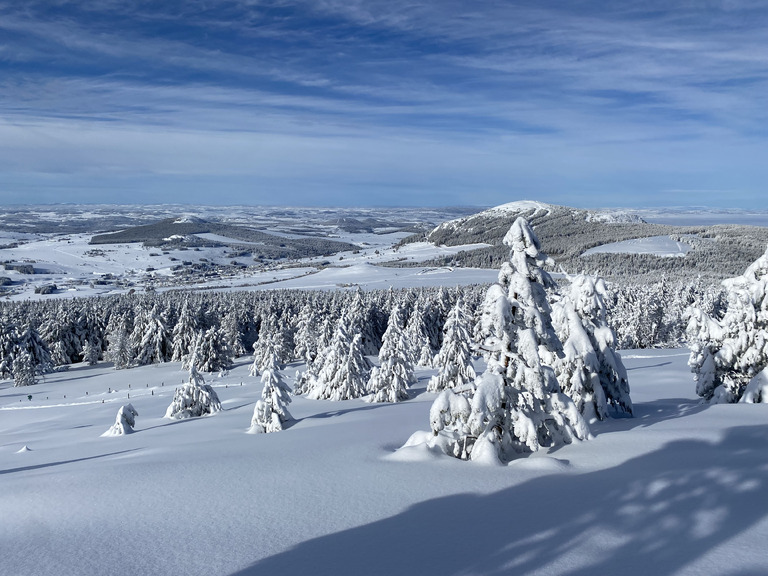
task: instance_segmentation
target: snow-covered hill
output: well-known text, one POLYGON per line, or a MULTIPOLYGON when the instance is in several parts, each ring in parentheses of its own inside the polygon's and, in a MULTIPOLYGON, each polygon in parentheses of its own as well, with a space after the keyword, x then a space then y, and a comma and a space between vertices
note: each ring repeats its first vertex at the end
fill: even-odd
MULTIPOLYGON (((223 413, 181 422, 161 418, 183 376, 174 363, 117 371, 104 364, 93 367, 78 365, 24 391, 0 382, 0 574, 44 576, 161 575, 251 576, 271 574, 370 575, 532 574, 561 575, 613 574, 636 575, 765 574, 764 543, 768 537, 768 474, 764 454, 768 405, 699 405, 686 364, 686 350, 625 351, 637 417, 593 424, 593 440, 515 460, 509 466, 487 467, 426 453, 398 449, 414 431, 429 429, 428 412, 434 395, 424 392, 430 370, 421 370, 410 401, 398 404, 367 404, 361 400, 334 402, 295 398, 291 408, 296 424, 281 433, 254 435, 245 433, 262 385, 249 376, 246 358, 226 376, 209 378, 222 401, 223 413), (134 435, 103 438, 119 407, 130 401, 139 414, 134 435)), ((293 364, 285 371, 289 379, 300 366, 293 364)))

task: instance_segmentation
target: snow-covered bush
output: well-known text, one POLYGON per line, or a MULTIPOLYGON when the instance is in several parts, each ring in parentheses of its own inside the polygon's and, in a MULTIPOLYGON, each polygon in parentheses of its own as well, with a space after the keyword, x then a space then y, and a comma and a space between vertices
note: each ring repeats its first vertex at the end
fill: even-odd
POLYGON ((129 402, 129 404, 121 406, 117 413, 115 423, 101 436, 119 436, 129 434, 134 432, 133 428, 135 425, 135 418, 139 415, 135 408, 129 402))
POLYGON ((765 392, 764 376, 768 363, 768 251, 748 267, 743 275, 722 281, 726 292, 727 306, 721 318, 712 317, 698 307, 689 308, 687 329, 690 351, 689 365, 694 375, 697 394, 707 401, 712 403, 753 402, 768 402, 765 392))
POLYGON ((203 377, 192 364, 190 368, 189 381, 176 388, 172 402, 166 410, 165 418, 182 419, 217 413, 221 410, 221 404, 215 391, 210 385, 206 384, 203 377))

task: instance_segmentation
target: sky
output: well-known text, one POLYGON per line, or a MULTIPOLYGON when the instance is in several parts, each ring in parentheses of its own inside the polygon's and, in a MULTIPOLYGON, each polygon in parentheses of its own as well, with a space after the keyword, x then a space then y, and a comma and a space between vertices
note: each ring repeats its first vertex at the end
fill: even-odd
POLYGON ((530 1, 364 0, 263 1, 259 0, 91 0, 0 0, 0 204, 59 203, 179 203, 273 205, 398 206, 495 205, 526 198, 578 207, 706 206, 750 209, 764 206, 768 167, 768 6, 763 0, 530 1))

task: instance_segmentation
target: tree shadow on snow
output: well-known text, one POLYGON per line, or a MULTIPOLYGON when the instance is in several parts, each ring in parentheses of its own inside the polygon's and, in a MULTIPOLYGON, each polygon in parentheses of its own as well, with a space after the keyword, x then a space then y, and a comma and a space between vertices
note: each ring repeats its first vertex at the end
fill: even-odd
MULTIPOLYGON (((768 435, 768 425, 732 428, 720 443, 684 439, 610 469, 584 474, 557 474, 540 477, 489 495, 463 494, 422 502, 395 516, 355 528, 306 541, 285 552, 263 559, 233 576, 252 576, 281 574, 348 575, 518 575, 533 574, 591 576, 595 574, 670 575, 700 558, 706 551, 729 540, 743 538, 751 527, 768 516, 768 501, 763 497, 768 483, 768 467, 765 463, 765 439, 768 435)), ((747 548, 758 549, 764 545, 755 534, 742 544, 747 548)), ((744 573, 738 564, 733 564, 734 574, 744 573)))
POLYGON ((15 473, 57 466, 68 464, 92 460, 129 453, 140 449, 134 448, 115 452, 80 458, 46 463, 15 468, 4 470, 0 470, 0 475, 10 474, 15 473))
POLYGON ((615 414, 603 421, 590 424, 591 431, 594 436, 598 436, 602 434, 648 427, 664 421, 690 416, 698 413, 707 409, 708 405, 697 399, 683 398, 667 398, 654 401, 634 404, 634 416, 630 417, 620 414, 615 414))
MULTIPOLYGON (((382 403, 373 403, 362 406, 358 406, 353 408, 347 408, 336 410, 332 410, 310 415, 297 419, 297 422, 305 420, 333 418, 356 412, 374 410, 386 407, 396 406, 396 403, 388 403, 384 402, 382 403)), ((320 400, 322 401, 333 402, 329 400, 320 400)))
POLYGON ((655 364, 637 366, 626 368, 627 372, 643 369, 653 368, 657 368, 667 366, 672 364, 672 362, 663 362, 655 364))

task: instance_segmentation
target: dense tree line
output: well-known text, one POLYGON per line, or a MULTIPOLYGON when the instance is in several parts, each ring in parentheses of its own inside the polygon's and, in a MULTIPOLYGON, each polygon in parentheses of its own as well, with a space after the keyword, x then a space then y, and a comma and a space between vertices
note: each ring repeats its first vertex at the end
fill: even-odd
MULTIPOLYGON (((179 291, 66 300, 45 300, 0 304, 0 376, 28 383, 56 367, 84 361, 90 364, 109 359, 117 369, 159 362, 182 361, 186 370, 192 364, 205 373, 225 369, 232 359, 254 351, 254 372, 259 374, 267 343, 275 339, 275 349, 269 349, 282 363, 301 359, 309 366, 329 346, 346 311, 347 331, 360 334, 360 344, 364 355, 378 355, 393 307, 398 303, 401 315, 414 320, 402 326, 410 363, 429 367, 430 355, 440 351, 446 321, 460 296, 462 300, 462 323, 470 327, 457 328, 455 319, 448 332, 472 330, 484 285, 460 288, 322 292, 294 290, 218 293, 179 291), (31 362, 33 370, 22 369, 31 362)), ((617 278, 606 286, 605 305, 609 324, 615 329, 618 348, 674 347, 686 344, 687 307, 696 306, 715 318, 724 311, 725 294, 721 285, 704 279, 670 280, 663 276, 651 282, 617 278)), ((459 349, 444 354, 467 359, 467 352, 459 349)), ((562 288, 567 289, 570 279, 559 279, 562 288)))
MULTIPOLYGON (((34 373, 19 379, 27 384, 56 367, 84 361, 92 364, 103 359, 113 362, 116 369, 172 361, 182 361, 186 370, 191 366, 204 373, 225 369, 235 358, 251 351, 257 356, 275 354, 282 363, 297 359, 312 364, 330 345, 341 321, 350 338, 358 334, 361 353, 368 355, 378 355, 393 307, 397 304, 407 319, 416 309, 419 327, 410 329, 424 338, 419 352, 427 344, 433 352, 440 346, 444 319, 460 294, 469 307, 474 307, 481 296, 480 285, 461 288, 427 288, 373 291, 338 291, 330 292, 290 290, 239 292, 209 292, 175 291, 63 300, 42 300, 0 304, 0 378, 14 377, 14 362, 33 365, 34 373)), ((256 373, 263 368, 256 362, 256 373)))

